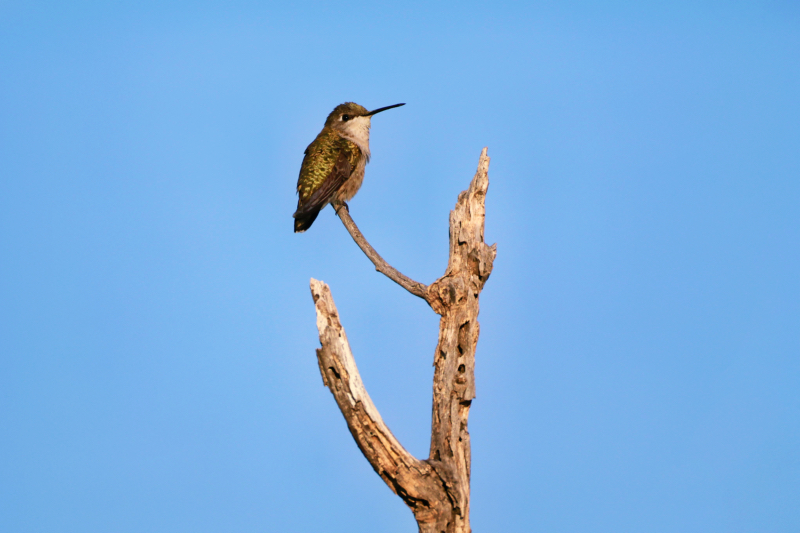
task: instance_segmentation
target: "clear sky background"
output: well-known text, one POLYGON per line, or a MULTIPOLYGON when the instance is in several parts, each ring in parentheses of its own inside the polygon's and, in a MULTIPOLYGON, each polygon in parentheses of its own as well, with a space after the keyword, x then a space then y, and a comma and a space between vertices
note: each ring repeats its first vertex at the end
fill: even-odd
POLYGON ((428 284, 446 267, 448 213, 474 173, 481 148, 488 145, 491 161, 485 238, 499 247, 494 271, 483 292, 472 418, 472 521, 475 532, 798 532, 800 523, 800 6, 791 0, 753 2, 556 2, 363 3, 255 2, 0 2, 0 530, 4 532, 415 532, 411 513, 364 461, 319 374, 314 351, 319 345, 308 282, 312 276, 330 284, 367 388, 392 431, 411 452, 424 459, 429 445, 432 360, 439 322, 427 305, 376 273, 328 207, 307 234, 292 234, 296 179, 304 151, 334 106, 349 99, 371 108, 406 102, 372 120, 372 162, 350 212, 375 248, 401 272, 428 284))

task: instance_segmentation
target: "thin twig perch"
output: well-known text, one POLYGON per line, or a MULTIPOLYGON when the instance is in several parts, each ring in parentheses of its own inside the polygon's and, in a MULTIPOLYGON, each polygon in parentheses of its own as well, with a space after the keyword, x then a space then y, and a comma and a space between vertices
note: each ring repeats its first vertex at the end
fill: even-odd
POLYGON ((359 448, 376 471, 387 484, 412 509, 421 533, 469 533, 469 490, 471 452, 467 422, 471 401, 475 397, 474 360, 479 331, 478 321, 479 295, 491 272, 497 248, 485 244, 483 237, 489 159, 484 148, 475 176, 468 190, 460 194, 455 208, 450 215, 450 252, 448 266, 444 275, 429 286, 410 280, 388 265, 365 240, 348 214, 340 216, 356 242, 379 270, 412 293, 425 299, 441 317, 439 339, 435 353, 431 442, 430 455, 425 461, 417 459, 404 449, 384 423, 363 385, 328 286, 320 281, 311 279, 311 289, 315 304, 321 348, 316 351, 324 384, 330 389, 359 448))
POLYGON ((402 274, 386 262, 374 249, 365 238, 349 214, 349 209, 344 206, 340 206, 336 211, 343 224, 359 247, 373 263, 378 271, 382 273, 414 295, 427 300, 428 294, 426 285, 415 281, 402 274))

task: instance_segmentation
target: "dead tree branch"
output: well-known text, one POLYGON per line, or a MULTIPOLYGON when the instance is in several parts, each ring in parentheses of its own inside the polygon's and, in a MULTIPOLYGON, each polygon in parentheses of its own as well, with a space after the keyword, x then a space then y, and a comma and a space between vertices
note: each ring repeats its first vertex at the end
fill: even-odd
POLYGON ((330 389, 359 448, 378 474, 397 495, 410 507, 418 522, 430 522, 444 510, 440 508, 446 499, 444 485, 432 466, 426 462, 418 460, 405 450, 386 426, 363 385, 328 286, 323 282, 311 279, 311 288, 317 312, 317 323, 322 347, 316 352, 324 384, 330 389))
POLYGON ((479 332, 478 317, 480 293, 491 272, 497 248, 485 244, 483 237, 489 159, 484 148, 475 176, 468 189, 460 194, 455 208, 450 215, 450 255, 446 273, 428 287, 418 283, 424 290, 424 296, 413 291, 379 266, 379 262, 404 279, 416 284, 386 264, 366 241, 347 215, 356 233, 347 227, 353 237, 379 270, 418 296, 423 297, 441 317, 439 338, 434 357, 433 405, 430 456, 425 460, 418 460, 405 450, 388 429, 364 388, 328 286, 317 280, 311 280, 311 291, 315 302, 321 347, 316 351, 323 381, 331 391, 359 448, 381 478, 412 509, 421 533, 469 533, 470 468, 471 452, 467 421, 472 400, 475 396, 474 371, 475 353, 479 332))

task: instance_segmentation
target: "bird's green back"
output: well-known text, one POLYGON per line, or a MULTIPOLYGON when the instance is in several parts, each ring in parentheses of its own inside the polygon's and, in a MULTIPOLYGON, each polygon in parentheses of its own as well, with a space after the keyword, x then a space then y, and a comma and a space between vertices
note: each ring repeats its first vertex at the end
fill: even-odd
POLYGON ((323 183, 330 174, 340 154, 344 152, 349 161, 352 169, 356 167, 360 154, 360 150, 356 144, 344 138, 332 129, 326 126, 311 144, 306 149, 297 184, 297 190, 301 204, 307 200, 323 183))

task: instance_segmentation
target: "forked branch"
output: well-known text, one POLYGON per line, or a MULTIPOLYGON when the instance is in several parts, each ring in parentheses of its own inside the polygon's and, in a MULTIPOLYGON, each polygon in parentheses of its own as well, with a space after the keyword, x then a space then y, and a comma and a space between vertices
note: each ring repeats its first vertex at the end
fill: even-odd
POLYGON ((446 501, 446 493, 443 483, 430 464, 415 458, 399 443, 384 422, 363 385, 329 288, 324 282, 311 279, 311 289, 317 312, 317 323, 322 347, 316 352, 324 384, 329 388, 335 399, 359 448, 377 473, 387 484, 411 509, 418 521, 429 522, 443 510, 436 508, 446 501))
POLYGON ((426 460, 418 460, 403 448, 384 423, 366 391, 360 377, 328 286, 317 280, 311 280, 311 288, 316 308, 321 348, 316 352, 324 384, 329 387, 359 448, 376 471, 392 490, 401 497, 414 513, 421 533, 470 533, 469 512, 471 453, 467 419, 475 392, 474 375, 475 353, 479 331, 478 321, 479 295, 491 272, 496 252, 495 246, 487 246, 483 239, 484 229, 485 197, 488 186, 488 158, 484 149, 475 175, 468 189, 460 194, 455 208, 450 215, 450 252, 448 266, 444 275, 428 287, 407 278, 385 263, 363 237, 345 210, 340 210, 340 216, 356 242, 379 270, 414 294, 425 299, 441 317, 439 338, 434 358, 433 400, 430 455, 426 460))

